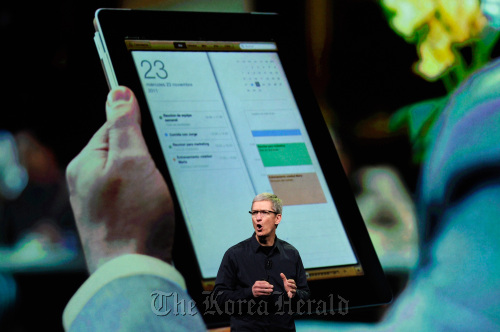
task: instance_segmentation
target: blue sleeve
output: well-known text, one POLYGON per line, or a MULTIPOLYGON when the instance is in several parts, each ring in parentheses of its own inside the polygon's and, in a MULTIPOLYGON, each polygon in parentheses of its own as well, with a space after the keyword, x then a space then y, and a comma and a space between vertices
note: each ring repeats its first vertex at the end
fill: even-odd
POLYGON ((167 279, 156 276, 146 275, 136 275, 129 277, 125 277, 114 280, 103 287, 88 301, 70 326, 69 331, 184 331, 207 331, 202 318, 196 307, 195 303, 185 291, 175 283, 167 279))

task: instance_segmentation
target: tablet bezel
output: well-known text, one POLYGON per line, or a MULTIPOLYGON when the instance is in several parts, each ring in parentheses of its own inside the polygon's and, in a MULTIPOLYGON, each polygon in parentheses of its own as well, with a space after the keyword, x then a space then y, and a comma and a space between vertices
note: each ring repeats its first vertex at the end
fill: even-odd
MULTIPOLYGON (((343 169, 328 129, 309 85, 305 70, 294 69, 305 65, 297 55, 295 38, 283 30, 279 15, 271 14, 236 13, 212 13, 163 11, 100 9, 96 13, 95 25, 104 43, 118 83, 129 87, 135 92, 142 111, 142 130, 150 152, 156 164, 170 188, 173 187, 160 145, 131 55, 125 45, 125 39, 174 40, 259 41, 272 41, 278 45, 278 52, 295 98, 319 160, 343 224, 357 257, 363 268, 364 275, 360 276, 320 280, 308 282, 315 300, 330 300, 327 295, 334 294, 340 296, 347 301, 350 308, 390 303, 392 295, 384 274, 359 211, 347 177, 343 169)), ((201 310, 207 296, 201 285, 201 274, 196 264, 192 264, 195 259, 195 255, 174 190, 171 189, 174 202, 176 217, 176 225, 174 251, 174 265, 183 274, 190 294, 201 310)), ((217 317, 217 315, 202 315, 209 327, 227 323, 227 317, 217 317)))

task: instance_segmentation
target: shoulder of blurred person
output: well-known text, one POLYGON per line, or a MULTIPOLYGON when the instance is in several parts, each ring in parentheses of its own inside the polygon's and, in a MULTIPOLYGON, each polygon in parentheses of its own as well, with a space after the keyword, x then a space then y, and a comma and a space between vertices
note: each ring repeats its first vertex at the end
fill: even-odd
POLYGON ((463 329, 499 330, 500 326, 500 302, 497 291, 500 287, 500 262, 497 255, 500 250, 500 226, 498 222, 500 209, 500 61, 496 61, 469 78, 451 97, 448 104, 434 129, 435 139, 426 161, 422 166, 418 207, 419 211, 421 248, 419 267, 409 288, 402 296, 400 305, 396 306, 393 323, 402 322, 402 317, 407 317, 406 323, 413 327, 436 330, 463 329))
MULTIPOLYGON (((463 84, 451 98, 440 119, 433 130, 435 139, 428 156, 427 161, 423 164, 420 182, 419 203, 419 215, 421 222, 421 239, 424 247, 437 238, 442 231, 443 224, 442 220, 450 210, 465 203, 470 196, 487 189, 491 189, 499 185, 500 179, 500 61, 496 61, 474 75, 463 84)), ((479 204, 477 209, 485 208, 487 204, 479 204)))
POLYGON ((309 327, 314 326, 318 331, 334 327, 340 331, 434 331, 467 330, 500 331, 500 300, 497 293, 500 288, 500 263, 498 259, 500 231, 499 217, 500 213, 500 59, 471 76, 451 97, 439 120, 433 129, 435 139, 422 166, 418 197, 420 240, 420 262, 404 292, 398 297, 384 319, 378 324, 322 324, 318 322, 304 324, 309 327))

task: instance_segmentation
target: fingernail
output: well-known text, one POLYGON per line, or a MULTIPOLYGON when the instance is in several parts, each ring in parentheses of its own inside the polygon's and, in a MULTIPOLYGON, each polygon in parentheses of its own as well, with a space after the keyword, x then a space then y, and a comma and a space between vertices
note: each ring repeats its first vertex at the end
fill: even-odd
POLYGON ((108 95, 108 102, 111 104, 119 101, 123 101, 128 102, 131 98, 131 91, 128 89, 123 87, 119 87, 111 91, 108 95))

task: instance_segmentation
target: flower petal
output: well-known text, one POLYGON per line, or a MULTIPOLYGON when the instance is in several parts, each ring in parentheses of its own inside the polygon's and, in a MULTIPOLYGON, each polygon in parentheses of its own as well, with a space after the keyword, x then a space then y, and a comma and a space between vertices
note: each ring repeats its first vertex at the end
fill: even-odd
POLYGON ((438 78, 455 62, 455 56, 451 48, 452 41, 445 28, 440 21, 436 19, 433 19, 428 22, 429 31, 426 37, 419 45, 420 60, 417 64, 416 71, 427 79, 433 80, 438 78))
POLYGON ((406 37, 412 37, 416 29, 423 25, 428 20, 433 16, 436 8, 434 1, 410 0, 382 0, 382 5, 389 10, 395 12, 395 16, 392 18, 391 22, 394 29, 406 37))

